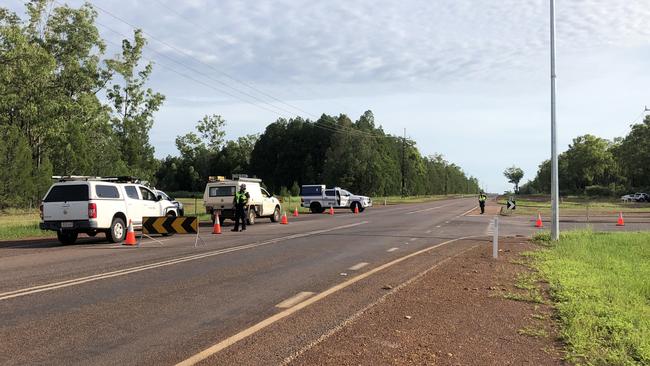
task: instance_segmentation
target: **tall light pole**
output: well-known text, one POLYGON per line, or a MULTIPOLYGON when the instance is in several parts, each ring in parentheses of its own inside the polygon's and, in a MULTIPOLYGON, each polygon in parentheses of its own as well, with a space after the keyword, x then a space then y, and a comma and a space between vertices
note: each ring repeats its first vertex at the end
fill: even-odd
POLYGON ((556 131, 556 74, 555 55, 556 51, 555 40, 555 0, 550 0, 550 32, 551 54, 551 156, 551 208, 552 212, 551 235, 551 240, 559 240, 559 195, 558 172, 557 140, 556 131))

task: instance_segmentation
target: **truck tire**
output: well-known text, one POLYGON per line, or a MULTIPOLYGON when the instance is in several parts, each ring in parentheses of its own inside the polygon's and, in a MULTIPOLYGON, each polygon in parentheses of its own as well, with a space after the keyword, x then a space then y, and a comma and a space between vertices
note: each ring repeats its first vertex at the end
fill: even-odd
POLYGON ((352 202, 352 204, 350 206, 351 211, 354 213, 355 209, 355 207, 358 207, 360 213, 362 209, 359 203, 357 202, 352 202))
POLYGON ((280 209, 277 205, 276 208, 274 210, 273 214, 270 218, 271 222, 278 222, 280 219, 281 214, 280 213, 280 209))
POLYGON ((75 243, 78 236, 78 232, 72 231, 57 231, 57 237, 60 243, 66 245, 74 244, 75 243))
POLYGON ((249 207, 247 214, 247 224, 249 225, 253 225, 255 224, 256 214, 254 209, 250 208, 249 207))
POLYGON ((322 213, 324 212, 324 208, 317 202, 312 202, 310 206, 310 209, 311 213, 322 213))
POLYGON ((125 239, 127 230, 124 221, 119 217, 114 217, 111 226, 107 232, 106 231, 106 236, 110 243, 117 243, 121 242, 125 239))

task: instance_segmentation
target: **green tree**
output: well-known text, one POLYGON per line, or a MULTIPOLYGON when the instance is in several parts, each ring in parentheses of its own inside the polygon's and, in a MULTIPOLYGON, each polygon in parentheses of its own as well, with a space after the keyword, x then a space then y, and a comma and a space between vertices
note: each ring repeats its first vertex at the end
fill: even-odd
POLYGON ((517 167, 513 165, 513 166, 508 168, 503 172, 504 176, 508 179, 508 182, 514 184, 514 189, 515 193, 519 193, 519 184, 524 175, 524 171, 520 168, 517 167))
POLYGON ((149 141, 149 132, 153 125, 153 115, 160 107, 164 100, 164 96, 145 86, 151 74, 153 67, 152 63, 147 63, 141 69, 139 66, 142 55, 142 51, 146 43, 141 30, 135 30, 133 41, 123 40, 122 45, 122 53, 118 58, 106 61, 109 68, 119 76, 120 82, 115 82, 106 94, 112 105, 112 113, 111 120, 113 128, 118 138, 121 153, 128 167, 133 174, 148 179, 152 178, 155 172, 157 162, 154 158, 154 150, 149 141))
POLYGON ((650 188, 650 183, 648 179, 650 176, 650 147, 648 142, 650 141, 650 115, 647 115, 642 123, 631 126, 631 130, 628 135, 621 140, 619 144, 613 146, 612 152, 620 168, 620 173, 626 180, 631 189, 645 189, 650 188))

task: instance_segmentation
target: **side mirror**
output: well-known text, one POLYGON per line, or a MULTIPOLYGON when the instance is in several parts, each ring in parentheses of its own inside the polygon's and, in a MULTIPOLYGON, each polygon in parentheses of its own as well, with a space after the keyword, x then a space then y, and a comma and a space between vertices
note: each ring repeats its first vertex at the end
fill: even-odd
POLYGON ((160 201, 164 199, 163 198, 162 195, 159 195, 155 198, 157 198, 156 201, 160 201))

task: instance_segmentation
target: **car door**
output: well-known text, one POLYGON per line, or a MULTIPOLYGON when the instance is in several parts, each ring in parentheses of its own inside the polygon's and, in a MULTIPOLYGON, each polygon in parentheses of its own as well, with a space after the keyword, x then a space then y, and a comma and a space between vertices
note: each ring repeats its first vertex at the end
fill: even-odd
POLYGON ((142 223, 142 218, 144 214, 143 205, 141 197, 137 186, 133 185, 125 185, 124 187, 126 195, 125 199, 127 208, 127 213, 129 217, 132 221, 133 225, 140 226, 142 223))
POLYGON ((142 197, 143 216, 154 217, 163 216, 160 206, 155 194, 150 190, 143 186, 138 186, 140 193, 142 197))
POLYGON ((340 206, 343 207, 348 207, 350 204, 350 199, 351 195, 348 191, 342 190, 340 190, 340 206))
POLYGON ((263 200, 262 209, 262 213, 259 214, 262 216, 267 216, 272 214, 275 208, 275 203, 273 202, 272 195, 269 194, 265 189, 261 188, 260 188, 262 195, 262 202, 263 200))

